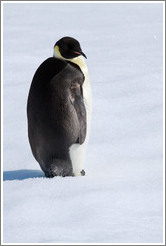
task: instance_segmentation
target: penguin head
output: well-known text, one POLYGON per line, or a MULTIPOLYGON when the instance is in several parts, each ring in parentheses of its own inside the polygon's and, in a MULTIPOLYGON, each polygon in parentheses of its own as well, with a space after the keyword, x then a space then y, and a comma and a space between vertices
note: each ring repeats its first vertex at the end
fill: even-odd
POLYGON ((64 37, 59 40, 59 42, 58 40, 54 46, 54 57, 60 58, 63 59, 70 60, 82 55, 83 56, 86 58, 87 58, 85 54, 82 51, 79 42, 75 39, 71 37, 64 37))

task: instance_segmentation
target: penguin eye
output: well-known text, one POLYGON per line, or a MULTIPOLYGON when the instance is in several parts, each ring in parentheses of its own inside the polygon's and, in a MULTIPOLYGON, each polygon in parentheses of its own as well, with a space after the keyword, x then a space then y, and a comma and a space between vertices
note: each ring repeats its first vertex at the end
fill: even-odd
POLYGON ((78 45, 74 43, 75 44, 71 43, 68 43, 68 49, 71 51, 75 51, 80 50, 80 49, 79 45, 78 45))
POLYGON ((74 47, 72 45, 68 45, 68 49, 70 50, 74 50, 74 47))
POLYGON ((76 50, 76 47, 71 44, 68 44, 66 47, 66 51, 70 52, 76 50))

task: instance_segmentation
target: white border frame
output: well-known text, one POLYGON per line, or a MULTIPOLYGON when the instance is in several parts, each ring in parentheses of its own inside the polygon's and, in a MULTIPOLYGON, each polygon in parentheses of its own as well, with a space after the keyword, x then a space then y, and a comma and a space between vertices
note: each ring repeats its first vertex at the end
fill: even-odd
POLYGON ((165 245, 165 154, 165 101, 165 1, 1 1, 1 245, 165 245), (88 3, 93 3, 91 4, 99 3, 103 4, 104 3, 117 3, 115 4, 122 3, 155 3, 159 4, 159 3, 163 4, 163 58, 163 243, 109 243, 46 243, 48 244, 42 243, 3 243, 3 4, 8 4, 13 3, 11 4, 18 3, 32 3, 30 4, 37 3, 47 3, 45 4, 52 3, 69 3, 67 4, 74 3, 81 3, 79 4, 88 3))

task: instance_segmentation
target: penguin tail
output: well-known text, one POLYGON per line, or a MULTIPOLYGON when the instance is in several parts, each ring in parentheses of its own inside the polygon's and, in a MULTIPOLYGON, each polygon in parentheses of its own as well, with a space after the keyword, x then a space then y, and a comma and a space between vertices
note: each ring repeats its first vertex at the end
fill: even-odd
POLYGON ((64 177, 69 176, 74 176, 72 167, 71 163, 67 160, 57 159, 58 158, 54 159, 52 165, 51 163, 50 171, 50 175, 51 177, 60 176, 64 177))

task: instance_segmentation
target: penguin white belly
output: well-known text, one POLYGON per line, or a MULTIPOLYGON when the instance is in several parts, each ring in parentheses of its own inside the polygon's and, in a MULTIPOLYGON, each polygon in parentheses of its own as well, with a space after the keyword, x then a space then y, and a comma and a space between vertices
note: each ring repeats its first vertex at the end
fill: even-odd
POLYGON ((85 154, 89 138, 90 130, 91 115, 92 107, 92 99, 91 90, 90 81, 88 73, 88 70, 84 60, 83 57, 79 57, 72 60, 72 62, 76 63, 80 68, 84 74, 85 78, 85 80, 83 84, 83 94, 84 102, 86 110, 87 124, 87 131, 85 140, 83 144, 73 144, 70 148, 69 152, 72 164, 73 172, 75 176, 80 176, 82 171, 84 167, 85 158, 85 154))

